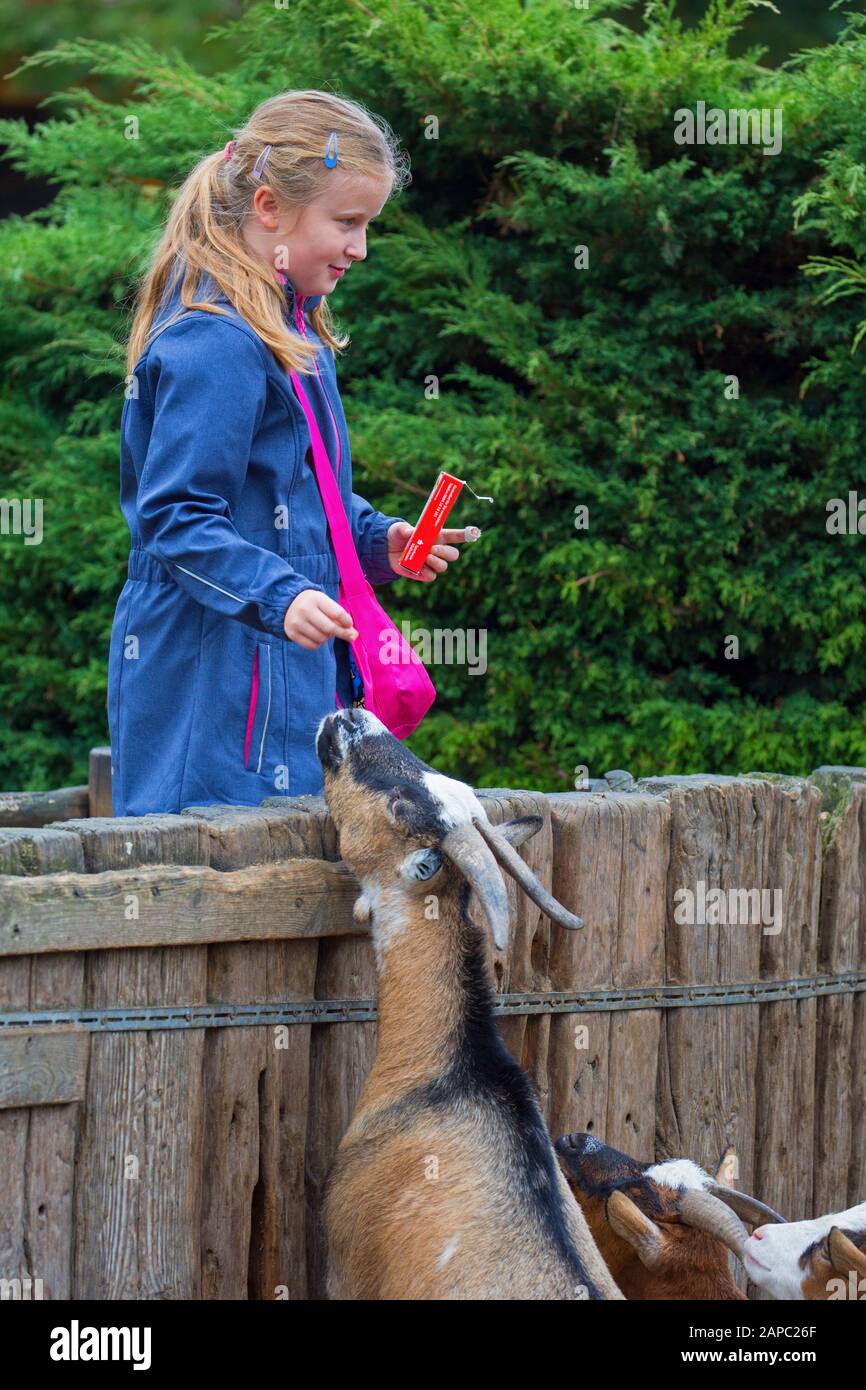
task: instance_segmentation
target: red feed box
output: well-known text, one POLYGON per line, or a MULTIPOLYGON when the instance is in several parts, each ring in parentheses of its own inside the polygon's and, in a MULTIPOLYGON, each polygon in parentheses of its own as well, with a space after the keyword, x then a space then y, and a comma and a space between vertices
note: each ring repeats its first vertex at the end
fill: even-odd
POLYGON ((419 574, 464 484, 462 480, 446 473, 440 473, 424 507, 420 518, 401 556, 400 564, 415 574, 419 574))

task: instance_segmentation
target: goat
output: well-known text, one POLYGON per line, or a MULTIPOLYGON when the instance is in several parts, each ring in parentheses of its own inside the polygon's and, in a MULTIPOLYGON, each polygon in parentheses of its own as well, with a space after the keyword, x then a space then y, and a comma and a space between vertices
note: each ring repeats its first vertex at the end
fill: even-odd
POLYGON ((556 1140, 555 1149, 567 1181, 582 1209, 592 1235, 615 1280, 628 1300, 688 1299, 745 1300, 731 1275, 727 1250, 741 1256, 749 1235, 740 1218, 754 1224, 784 1219, 755 1199, 721 1184, 687 1158, 649 1164, 635 1160, 586 1133, 572 1133, 556 1140))
POLYGON ((524 816, 494 829, 472 788, 433 769, 406 749, 370 711, 352 707, 325 716, 316 732, 316 750, 323 769, 326 802, 338 833, 341 856, 362 883, 354 917, 371 928, 379 978, 377 1054, 329 1174, 323 1213, 329 1250, 328 1297, 356 1299, 621 1299, 558 1165, 531 1081, 501 1041, 493 1012, 494 992, 484 933, 468 914, 473 889, 499 951, 508 944, 508 904, 501 864, 553 921, 572 928, 583 925, 546 891, 514 849, 542 827, 541 816, 524 816))
POLYGON ((754 1230, 744 1249, 744 1266, 752 1282, 776 1299, 811 1300, 866 1299, 866 1202, 846 1210, 812 1219, 788 1223, 780 1228, 761 1226, 754 1230))

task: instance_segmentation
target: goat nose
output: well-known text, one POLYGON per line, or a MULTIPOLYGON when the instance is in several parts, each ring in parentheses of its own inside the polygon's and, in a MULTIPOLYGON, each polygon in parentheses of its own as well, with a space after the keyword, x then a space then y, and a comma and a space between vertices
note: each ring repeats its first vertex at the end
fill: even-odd
POLYGON ((764 1238, 764 1227, 758 1227, 753 1231, 752 1236, 753 1239, 760 1240, 764 1238))
POLYGON ((327 716, 321 723, 318 736, 316 740, 316 753, 321 764, 334 773, 338 770, 342 758, 342 754, 338 732, 339 726, 339 714, 327 716))

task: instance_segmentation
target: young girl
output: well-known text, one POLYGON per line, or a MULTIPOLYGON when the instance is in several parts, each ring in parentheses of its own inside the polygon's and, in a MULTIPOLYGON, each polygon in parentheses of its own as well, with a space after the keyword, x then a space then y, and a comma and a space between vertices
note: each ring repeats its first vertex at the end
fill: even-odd
MULTIPOLYGON (((407 174, 391 130, 356 104, 319 91, 290 91, 263 102, 229 144, 198 162, 179 191, 137 301, 128 352, 128 385, 121 423, 121 506, 131 534, 128 576, 116 606, 110 646, 107 708, 112 752, 114 815, 137 815, 215 803, 258 805, 267 796, 322 792, 322 776, 313 738, 321 716, 354 698, 348 643, 358 635, 338 600, 339 573, 312 461, 310 432, 289 378, 294 368, 302 377, 338 483, 362 568, 371 585, 411 576, 398 562, 413 527, 403 518, 381 514, 353 491, 349 438, 336 380, 334 353, 350 340, 334 337, 327 296, 366 253, 366 229, 407 174)), ((429 583, 457 557, 464 531, 442 530, 420 577, 429 583)))

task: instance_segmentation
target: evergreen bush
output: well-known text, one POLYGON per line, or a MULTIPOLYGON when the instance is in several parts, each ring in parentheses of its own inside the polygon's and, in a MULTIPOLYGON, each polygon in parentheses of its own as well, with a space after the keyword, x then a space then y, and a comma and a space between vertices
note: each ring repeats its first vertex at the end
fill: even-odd
POLYGON ((415 518, 440 468, 455 472, 496 504, 459 503, 453 521, 480 524, 484 535, 432 586, 399 582, 384 596, 391 617, 418 630, 486 630, 486 674, 447 662, 430 667, 440 696, 410 744, 427 761, 475 784, 569 790, 577 768, 627 767, 635 774, 764 768, 803 774, 821 762, 866 763, 863 535, 828 533, 827 502, 862 486, 865 348, 851 347, 866 314, 866 95, 862 86, 866 20, 850 17, 839 41, 771 71, 756 52, 730 56, 751 0, 714 0, 702 22, 684 27, 670 2, 647 4, 640 33, 622 22, 634 5, 595 0, 586 8, 492 0, 479 11, 458 0, 344 5, 335 0, 293 0, 290 9, 256 4, 218 34, 234 43, 234 68, 215 77, 140 40, 62 43, 29 63, 77 62, 127 83, 128 99, 111 104, 74 88, 60 113, 29 132, 23 122, 0 121, 0 136, 17 168, 58 184, 51 207, 0 223, 1 496, 44 499, 44 537, 38 546, 0 535, 0 786, 39 789, 86 780, 87 749, 108 739, 104 692, 112 611, 125 577, 128 536, 118 505, 118 437, 131 292, 189 163, 224 142, 259 99, 285 87, 319 85, 360 100, 389 119, 411 154, 414 182, 370 231, 368 260, 331 301, 353 344, 337 365, 354 448, 355 488, 381 509, 415 518), (677 111, 709 108, 782 110, 784 139, 778 156, 750 144, 677 144, 677 111))

